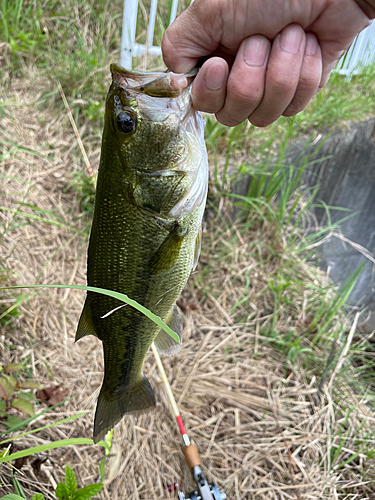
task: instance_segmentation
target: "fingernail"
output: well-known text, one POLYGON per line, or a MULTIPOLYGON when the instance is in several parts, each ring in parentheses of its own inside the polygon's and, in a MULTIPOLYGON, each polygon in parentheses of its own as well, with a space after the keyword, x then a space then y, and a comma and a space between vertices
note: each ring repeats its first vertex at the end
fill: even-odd
POLYGON ((305 52, 308 55, 315 55, 318 49, 318 44, 317 40, 315 36, 311 34, 308 34, 307 37, 305 52))
POLYGON ((290 53, 297 53, 300 49, 303 37, 303 32, 300 26, 296 25, 292 25, 283 30, 280 40, 280 45, 283 50, 290 53))
POLYGON ((243 55, 245 63, 250 66, 263 66, 266 62, 269 50, 270 45, 267 39, 261 36, 252 36, 247 39, 244 43, 243 55))
POLYGON ((224 86, 225 80, 225 74, 226 72, 224 66, 217 64, 215 64, 207 69, 205 76, 205 83, 206 87, 210 90, 218 90, 224 86))

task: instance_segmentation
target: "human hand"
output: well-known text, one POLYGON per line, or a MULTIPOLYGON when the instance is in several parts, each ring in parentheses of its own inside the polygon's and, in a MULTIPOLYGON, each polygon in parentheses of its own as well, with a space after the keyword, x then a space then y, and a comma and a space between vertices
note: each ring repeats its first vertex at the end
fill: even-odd
POLYGON ((209 57, 204 63, 193 83, 192 92, 193 105, 196 109, 216 114, 218 121, 227 126, 235 126, 248 118, 251 123, 259 127, 268 126, 281 115, 292 116, 304 109, 315 93, 326 85, 331 71, 360 31, 366 27, 375 15, 375 0, 245 0, 195 0, 187 10, 183 12, 165 32, 162 44, 163 57, 168 69, 177 72, 185 72, 194 67, 201 58, 209 57))

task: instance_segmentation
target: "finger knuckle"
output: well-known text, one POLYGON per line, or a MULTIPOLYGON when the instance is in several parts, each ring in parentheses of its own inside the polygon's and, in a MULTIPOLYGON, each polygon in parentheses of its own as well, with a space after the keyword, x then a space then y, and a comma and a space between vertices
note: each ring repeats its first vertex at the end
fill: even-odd
POLYGON ((254 117, 250 116, 249 119, 248 119, 251 124, 259 128, 264 128, 270 125, 275 120, 269 119, 268 119, 258 116, 254 117))
POLYGON ((233 116, 229 113, 225 111, 220 112, 216 113, 216 117, 219 122, 224 125, 229 127, 233 127, 241 123, 244 120, 238 119, 238 117, 233 116))
POLYGON ((228 94, 230 94, 231 100, 239 105, 243 105, 247 107, 256 107, 260 101, 262 97, 263 93, 260 87, 256 87, 249 90, 236 86, 232 86, 228 88, 228 94))
POLYGON ((274 93, 278 95, 284 95, 290 93, 296 85, 295 86, 295 82, 293 78, 286 75, 280 75, 276 77, 272 83, 273 89, 274 89, 274 93))
POLYGON ((307 73, 301 73, 298 85, 298 91, 301 91, 307 94, 312 93, 316 90, 319 84, 320 80, 320 74, 313 74, 309 72, 305 72, 307 73))
POLYGON ((192 100, 194 108, 204 112, 211 113, 215 113, 219 112, 222 108, 224 103, 225 97, 225 93, 209 92, 201 92, 197 91, 192 97, 192 100))
POLYGON ((211 100, 213 101, 205 101, 201 103, 195 104, 194 105, 195 108, 203 112, 210 113, 215 113, 219 112, 222 107, 222 103, 220 102, 215 102, 215 100, 211 100))
POLYGON ((297 114, 305 108, 305 105, 296 103, 297 104, 291 103, 286 109, 283 113, 283 116, 289 117, 297 114))

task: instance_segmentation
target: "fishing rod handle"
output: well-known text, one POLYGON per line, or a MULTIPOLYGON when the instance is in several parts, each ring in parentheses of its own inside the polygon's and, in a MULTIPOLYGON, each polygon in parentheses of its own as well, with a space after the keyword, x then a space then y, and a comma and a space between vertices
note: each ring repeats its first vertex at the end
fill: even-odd
POLYGON ((195 467, 202 464, 201 463, 201 462, 199 454, 197 449, 193 444, 189 444, 191 445, 186 446, 183 451, 185 456, 186 461, 189 467, 189 468, 193 469, 195 467))

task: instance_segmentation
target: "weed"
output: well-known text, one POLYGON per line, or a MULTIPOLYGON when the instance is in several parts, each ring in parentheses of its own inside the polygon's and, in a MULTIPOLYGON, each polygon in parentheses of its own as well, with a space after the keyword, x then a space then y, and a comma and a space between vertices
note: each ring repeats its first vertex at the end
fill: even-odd
MULTIPOLYGON (((239 261, 234 264, 235 248, 247 248, 245 254, 255 256, 258 269, 271 267, 274 272, 263 275, 264 286, 261 293, 265 302, 265 307, 271 318, 262 328, 261 333, 264 341, 283 353, 287 365, 292 366, 298 359, 310 365, 313 346, 329 349, 335 337, 341 334, 340 329, 332 329, 355 284, 360 269, 356 271, 338 293, 330 286, 324 287, 306 284, 307 275, 303 263, 310 259, 317 259, 315 249, 341 222, 333 223, 330 217, 330 207, 322 205, 327 214, 327 227, 317 229, 310 226, 309 212, 319 204, 314 203, 318 187, 304 188, 302 184, 303 174, 315 161, 314 154, 304 157, 299 168, 286 162, 287 145, 293 133, 294 126, 291 122, 276 154, 273 148, 274 136, 270 137, 263 150, 263 161, 259 164, 243 164, 240 172, 230 177, 230 183, 247 185, 245 195, 222 192, 222 196, 232 198, 239 210, 235 233, 228 227, 226 218, 217 213, 217 217, 221 219, 219 226, 224 225, 225 239, 215 234, 215 257, 210 257, 210 264, 202 270, 202 277, 198 276, 199 285, 205 288, 205 283, 211 281, 209 275, 215 266, 226 267, 231 275, 233 290, 233 299, 227 308, 232 319, 237 322, 249 320, 249 307, 253 299, 254 264, 250 265, 244 261, 245 269, 237 272, 239 261), (307 305, 308 323, 302 332, 294 327, 280 330, 279 324, 292 323, 294 305, 304 294, 307 305), (269 233, 269 244, 259 243, 256 236, 257 232, 269 233)), ((207 295, 215 292, 211 287, 207 295)), ((219 183, 217 190, 224 189, 219 183)))
MULTIPOLYGON (((316 188, 307 192, 300 188, 303 172, 315 160, 308 158, 299 169, 285 163, 286 134, 291 139, 299 133, 310 135, 353 118, 362 118, 374 112, 374 67, 348 82, 343 77, 333 76, 326 89, 320 92, 306 110, 293 120, 282 118, 267 130, 257 129, 246 122, 232 129, 220 125, 214 118, 207 116, 206 137, 212 157, 216 156, 214 193, 210 193, 210 206, 214 223, 208 222, 199 273, 193 277, 198 306, 206 309, 207 322, 219 327, 212 330, 208 349, 213 349, 209 359, 214 372, 222 369, 225 374, 225 387, 231 386, 230 394, 246 396, 246 384, 236 393, 236 381, 247 382, 252 352, 261 363, 265 359, 261 350, 267 351, 267 362, 297 376, 298 371, 311 392, 317 384, 313 381, 330 372, 336 363, 347 334, 347 326, 342 312, 355 276, 338 292, 319 272, 306 263, 318 259, 315 248, 336 227, 329 217, 330 207, 323 207, 328 215, 327 226, 316 231, 309 214, 315 203, 316 188), (251 175, 247 191, 241 195, 222 195, 234 183, 243 181, 251 175), (224 208, 233 202, 240 208, 237 221, 229 224, 227 216, 218 206, 219 201, 224 208), (233 335, 230 343, 218 348, 219 334, 227 327, 225 335, 233 335), (228 366, 216 356, 222 348, 228 366), (337 350, 330 361, 329 354, 337 343, 337 350), (230 366, 236 369, 236 377, 231 379, 230 366), (215 307, 221 314, 219 320, 212 312, 215 307), (210 342, 217 336, 217 344, 210 342)), ((109 62, 118 61, 123 1, 99 0, 95 5, 71 2, 3 0, 0 38, 7 48, 0 62, 13 75, 22 75, 32 66, 43 79, 41 105, 51 103, 57 115, 63 108, 56 89, 56 78, 60 79, 67 94, 76 121, 85 136, 98 143, 103 120, 103 105, 109 81, 109 62)), ((317 452, 313 459, 307 454, 300 461, 310 479, 309 463, 322 464, 326 471, 340 471, 340 479, 361 460, 365 462, 374 458, 372 447, 373 435, 361 424, 356 427, 349 412, 341 392, 358 380, 358 394, 371 401, 374 386, 372 351, 363 335, 353 346, 354 366, 349 361, 340 368, 340 382, 333 395, 335 399, 327 414, 327 430, 316 418, 311 424, 320 433, 314 442, 317 452), (339 425, 329 421, 330 414, 340 421, 339 425), (362 380, 366 381, 367 392, 363 391, 362 380), (331 436, 331 448, 324 448, 328 441, 331 436)), ((64 216, 64 210, 43 210, 25 197, 6 208, 7 222, 1 227, 5 240, 24 225, 33 230, 38 226, 72 230, 64 216)), ((68 188, 78 195, 82 214, 92 215, 94 189, 90 179, 84 174, 75 173, 68 180, 68 188)), ((48 409, 5 430, 3 444, 78 418, 80 414, 25 432, 15 432, 38 419, 48 409)), ((73 444, 92 445, 91 439, 73 438, 48 443, 8 455, 4 451, 0 463, 33 453, 39 453, 73 444)), ((238 480, 245 496, 246 480, 253 488, 264 487, 262 474, 251 476, 260 440, 254 435, 250 468, 246 457, 241 465, 249 475, 238 480)), ((244 402, 236 431, 239 442, 223 443, 223 451, 230 457, 235 445, 239 458, 249 439, 241 417, 252 419, 244 402)), ((3 144, 1 161, 8 162, 13 156, 27 154, 39 160, 39 153, 17 145, 11 136, 3 144)), ((187 368, 204 383, 207 379, 204 366, 199 376, 199 355, 187 350, 196 365, 189 365, 189 359, 176 372, 176 387, 180 387, 187 368)), ((172 6, 170 0, 158 6, 154 43, 159 44, 169 18, 172 6)), ((163 467, 162 461, 153 464, 155 435, 161 429, 156 422, 151 433, 144 434, 144 455, 159 474, 163 467)), ((12 326, 20 313, 20 305, 30 294, 15 296, 10 309, 3 307, 3 323, 12 326)), ((65 480, 55 495, 68 498, 81 491, 75 487, 71 469, 65 469, 65 480)), ((282 473, 283 462, 279 463, 280 445, 275 455, 270 444, 275 437, 269 433, 260 445, 261 461, 267 446, 267 454, 282 473)), ((147 38, 148 3, 140 3, 139 16, 143 19, 138 36, 140 43, 147 38)), ((299 423, 309 421, 309 415, 294 408, 295 426, 286 427, 288 433, 300 431, 299 423)), ((222 471, 217 459, 217 475, 227 481, 228 466, 235 470, 239 466, 228 458, 222 471)), ((209 404, 209 416, 201 406, 200 422, 190 422, 192 428, 215 415, 214 405, 209 404)), ((8 118, 13 104, 5 96, 0 105, 0 116, 8 118)), ((36 267, 36 282, 42 278, 54 255, 50 253, 48 261, 36 267)), ((142 475, 142 453, 137 459, 137 470, 128 474, 134 480, 142 475)), ((301 449, 311 449, 308 431, 301 441, 301 449)), ((112 491, 125 491, 118 477, 112 491)), ((260 408, 260 414, 273 427, 267 411, 260 408)), ((73 240, 69 238, 57 246, 67 249, 73 240)), ((74 234, 86 241, 87 229, 74 234)), ((254 380, 263 386, 263 377, 255 372, 254 380)), ((39 358, 40 365, 51 372, 47 361, 39 358)), ((221 434, 215 429, 215 439, 221 447, 221 434)), ((15 490, 21 499, 25 496, 14 481, 15 490)), ((67 311, 65 316, 75 318, 76 310, 67 311)), ((308 400, 302 391, 299 397, 307 406, 308 400)), ((104 458, 101 463, 101 482, 104 477, 104 458)), ((281 487, 291 479, 282 475, 281 487)), ((270 475, 269 485, 280 486, 270 475)), ((251 432, 255 431, 258 422, 251 422, 251 432)), ((63 276, 73 280, 76 271, 63 276)), ((219 401, 220 389, 212 394, 219 401)), ((204 443, 206 430, 198 437, 204 443)), ((35 500, 42 500, 42 494, 35 494, 35 500)), ((191 331, 190 341, 199 333, 191 331)), ((186 405, 192 404, 187 393, 186 405)), ((56 317, 51 317, 52 323, 58 324, 56 317)), ((229 423, 230 414, 223 410, 229 423)), ((83 270, 77 275, 83 280, 83 270)))
MULTIPOLYGON (((14 303, 11 305, 5 302, 0 304, 0 325, 6 326, 12 328, 14 325, 17 319, 21 317, 21 313, 19 309, 19 306, 23 301, 26 295, 22 294, 18 294, 14 299, 14 303)), ((9 297, 6 299, 9 300, 9 297)))
POLYGON ((41 26, 41 22, 43 14, 43 9, 41 1, 33 2, 28 2, 24 0, 2 0, 0 14, 0 33, 2 33, 2 38, 11 54, 11 62, 19 62, 19 58, 23 59, 26 56, 31 55, 35 56, 37 52, 43 50, 46 40, 46 33, 41 26))
POLYGON ((350 120, 359 120, 374 114, 375 108, 373 97, 375 90, 374 78, 375 64, 369 66, 358 75, 354 75, 349 81, 346 77, 335 72, 331 75, 328 85, 321 91, 320 91, 303 112, 297 115, 295 119, 297 131, 304 133, 309 132, 311 128, 320 129, 323 127, 327 129, 350 120))
MULTIPOLYGON (((109 455, 112 443, 113 431, 109 431, 104 438, 98 445, 105 448, 105 453, 99 465, 100 478, 100 482, 88 485, 78 490, 76 476, 72 468, 66 465, 65 470, 65 482, 59 482, 55 489, 55 494, 59 500, 88 500, 100 492, 103 486, 105 462, 109 455)), ((91 439, 68 439, 20 451, 9 455, 9 447, 0 453, 0 463, 8 462, 15 459, 29 456, 33 454, 44 452, 53 449, 76 444, 94 444, 91 439)), ((15 439, 58 425, 75 420, 87 412, 83 412, 64 419, 60 421, 19 435, 1 442, 0 446, 15 439)), ((0 500, 22 500, 27 498, 24 493, 21 485, 16 477, 12 474, 12 479, 16 494, 5 495, 0 500)), ((35 500, 44 500, 44 496, 39 492, 31 498, 35 500)), ((53 405, 52 409, 59 405, 53 405)))
POLYGON ((94 209, 95 189, 95 181, 84 172, 78 171, 72 174, 71 179, 65 189, 68 190, 73 190, 76 194, 78 198, 79 204, 83 214, 90 216, 90 222, 91 222, 94 209))
MULTIPOLYGON (((5 118, 6 114, 10 114, 10 109, 9 109, 14 102, 16 100, 12 99, 4 99, 0 97, 0 114, 0 118, 5 118)), ((3 90, 1 93, 0 91, 0 96, 5 92, 3 90)), ((0 153, 0 159, 2 159, 2 153, 0 153)))
POLYGON ((0 421, 9 428, 24 422, 18 416, 14 415, 13 410, 31 417, 35 415, 33 403, 35 399, 33 392, 24 392, 30 390, 43 388, 38 383, 28 380, 23 381, 18 379, 20 373, 25 370, 25 366, 21 364, 11 363, 1 367, 0 386, 0 421))
MULTIPOLYGON (((65 471, 65 482, 59 482, 55 489, 55 495, 60 500, 88 500, 100 492, 103 486, 102 483, 91 484, 79 489, 77 487, 77 479, 73 470, 66 464, 65 471)), ((13 476, 13 483, 17 494, 10 494, 3 496, 0 500, 23 500, 27 498, 23 492, 21 485, 15 476, 13 476)), ((30 500, 45 500, 45 497, 40 493, 36 493, 30 500)))

